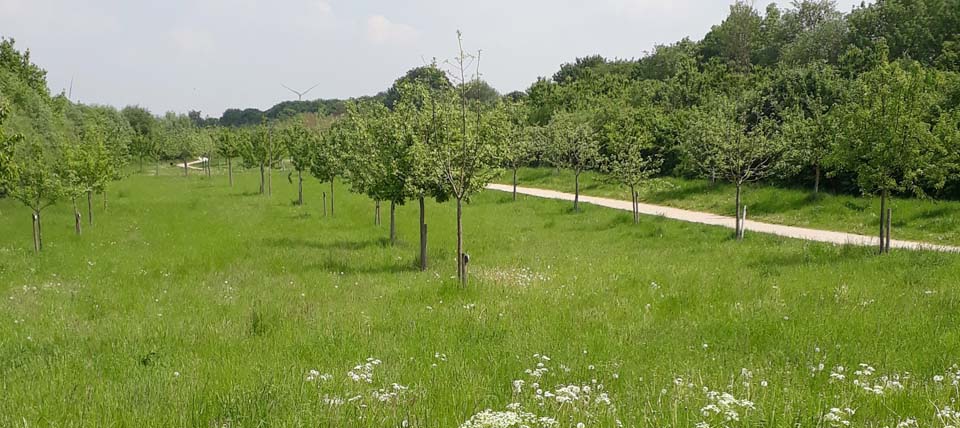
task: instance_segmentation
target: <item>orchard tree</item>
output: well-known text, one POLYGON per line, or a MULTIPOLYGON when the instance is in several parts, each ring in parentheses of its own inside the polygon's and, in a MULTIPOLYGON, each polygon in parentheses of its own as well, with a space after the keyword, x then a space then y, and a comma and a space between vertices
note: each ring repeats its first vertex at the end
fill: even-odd
MULTIPOLYGON (((299 123, 295 123, 285 128, 281 132, 282 140, 287 152, 291 158, 292 165, 297 175, 298 194, 297 205, 303 206, 303 172, 311 170, 317 144, 318 135, 305 127, 299 123)), ((288 176, 288 180, 292 183, 293 171, 288 176)))
POLYGON ((45 145, 34 139, 19 140, 14 152, 13 161, 6 166, 9 180, 8 185, 9 195, 31 209, 32 213, 34 248, 37 253, 43 249, 42 225, 42 211, 52 205, 61 197, 63 190, 62 180, 58 170, 58 148, 52 145, 45 145))
POLYGON ((528 108, 523 102, 511 101, 504 104, 507 117, 507 137, 503 144, 499 146, 500 150, 499 157, 502 162, 502 166, 512 171, 513 201, 517 199, 517 177, 519 168, 528 165, 537 150, 537 142, 543 131, 538 127, 531 126, 528 121, 529 113, 528 108))
POLYGON ((282 150, 276 142, 272 125, 262 124, 255 127, 245 129, 241 154, 246 168, 259 167, 260 175, 259 194, 265 194, 272 195, 272 167, 282 156, 282 150))
MULTIPOLYGON (((313 158, 310 162, 310 173, 321 182, 329 182, 330 198, 330 215, 334 217, 334 194, 336 178, 344 174, 344 156, 345 148, 349 147, 351 135, 350 128, 344 120, 336 120, 328 131, 319 135, 313 148, 313 158)), ((324 214, 326 215, 326 206, 324 202, 324 214)))
POLYGON ((108 151, 107 142, 107 133, 100 127, 91 121, 85 124, 80 133, 78 141, 64 144, 62 151, 61 164, 61 176, 63 180, 63 195, 72 201, 75 213, 76 225, 76 233, 81 234, 80 215, 77 205, 76 199, 85 195, 87 202, 88 221, 92 226, 94 217, 93 210, 92 194, 100 192, 104 192, 108 181, 112 179, 115 167, 111 163, 113 158, 108 151))
POLYGON ((8 110, 2 99, 0 99, 0 198, 7 195, 10 191, 9 187, 17 180, 14 174, 15 170, 13 166, 15 151, 17 146, 23 139, 22 135, 15 133, 9 134, 5 133, 3 124, 6 119, 8 114, 8 110))
POLYGON ((437 161, 443 182, 442 187, 444 192, 452 196, 456 203, 458 277, 463 287, 467 286, 466 258, 463 236, 463 203, 471 196, 485 187, 496 174, 498 146, 502 141, 502 121, 493 120, 488 114, 496 111, 478 101, 472 101, 466 83, 479 79, 479 69, 475 71, 472 78, 468 77, 472 63, 479 67, 480 54, 468 54, 463 47, 461 35, 458 31, 458 55, 451 61, 452 69, 450 74, 457 88, 453 94, 449 92, 437 92, 437 127, 442 136, 431 142, 431 154, 437 161))
POLYGON ((579 202, 580 176, 584 171, 595 168, 600 165, 602 159, 599 139, 585 112, 560 112, 555 114, 548 127, 551 156, 557 167, 570 170, 574 173, 575 183, 575 196, 573 206, 575 212, 580 212, 579 202))
POLYGON ((231 188, 234 183, 233 176, 233 159, 241 156, 241 151, 243 147, 243 139, 242 132, 229 128, 224 127, 215 129, 214 134, 216 153, 221 157, 226 159, 228 172, 228 181, 231 188))
POLYGON ((922 68, 918 63, 911 61, 891 63, 884 61, 879 67, 858 77, 847 101, 837 107, 836 114, 840 130, 837 150, 838 164, 853 174, 860 189, 866 194, 879 194, 881 198, 880 227, 880 254, 889 252, 889 236, 887 202, 892 192, 911 192, 920 197, 925 196, 924 186, 929 185, 936 189, 942 188, 949 173, 956 168, 955 158, 957 145, 956 134, 944 131, 956 117, 950 113, 940 113, 937 108, 946 92, 943 76, 938 72, 922 68))
POLYGON ((168 112, 160 122, 160 127, 163 138, 163 142, 162 149, 169 158, 178 159, 182 161, 184 176, 189 176, 189 171, 188 160, 197 153, 198 144, 195 133, 196 133, 193 123, 186 115, 178 115, 172 112, 168 112))
POLYGON ((605 160, 603 169, 613 181, 628 187, 631 195, 633 218, 635 224, 639 222, 639 200, 638 189, 648 184, 652 178, 659 173, 663 160, 653 153, 655 139, 652 133, 643 127, 643 123, 650 122, 646 116, 652 116, 656 114, 651 108, 631 109, 624 107, 616 110, 621 113, 612 121, 605 124, 601 132, 605 133, 608 144, 609 158, 605 160))
POLYGON ((780 164, 785 147, 772 120, 762 119, 754 123, 749 123, 749 118, 756 114, 738 102, 718 94, 714 101, 696 111, 689 126, 686 144, 686 151, 691 160, 702 167, 704 173, 715 175, 733 184, 736 188, 735 204, 736 214, 736 238, 743 239, 742 190, 744 184, 762 179, 773 173, 780 164))
POLYGON ((156 119, 147 109, 137 106, 127 106, 121 112, 122 116, 126 119, 132 130, 132 134, 130 144, 130 153, 138 158, 140 170, 141 174, 144 170, 144 158, 153 158, 155 153, 154 146, 156 143, 156 119))

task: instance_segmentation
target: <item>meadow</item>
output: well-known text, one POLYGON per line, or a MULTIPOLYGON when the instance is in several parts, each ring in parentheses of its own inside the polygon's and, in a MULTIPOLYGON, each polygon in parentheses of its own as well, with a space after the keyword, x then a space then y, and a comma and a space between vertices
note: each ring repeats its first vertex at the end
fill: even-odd
POLYGON ((279 171, 273 176, 273 197, 258 196, 256 173, 241 173, 232 189, 223 176, 178 178, 178 170, 164 167, 164 176, 134 175, 110 187, 108 211, 97 206, 96 223, 75 237, 69 204, 62 203, 45 212, 44 252, 33 254, 28 210, 0 199, 0 426, 7 427, 481 427, 555 427, 862 426, 869 427, 956 426, 960 421, 955 402, 960 393, 960 293, 956 288, 960 264, 959 255, 904 251, 877 257, 872 249, 826 245, 754 234, 737 243, 728 230, 649 217, 634 226, 629 213, 588 206, 574 214, 567 203, 484 192, 465 208, 466 245, 471 257, 469 287, 461 290, 455 277, 454 205, 427 203, 431 268, 417 271, 417 210, 414 203, 398 208, 399 245, 388 244, 388 227, 373 225, 373 202, 338 187, 336 217, 324 217, 320 200, 326 186, 311 179, 305 185, 306 206, 293 206, 296 190, 279 171))
MULTIPOLYGON (((865 197, 831 193, 823 190, 815 195, 807 188, 787 188, 765 184, 750 183, 745 186, 743 196, 750 219, 778 224, 854 233, 871 236, 878 234, 880 205, 879 197, 865 197)), ((960 202, 931 198, 893 197, 890 202, 893 213, 893 238, 947 245, 960 245, 960 202)), ((709 180, 667 177, 657 179, 645 188, 639 189, 640 202, 719 214, 733 217, 735 212, 734 204, 735 186, 724 182, 710 183, 709 180)), ((550 168, 521 168, 518 174, 518 185, 574 193, 574 177, 571 171, 550 168)), ((581 193, 586 195, 630 200, 629 188, 612 182, 602 173, 587 171, 581 175, 581 193)), ((506 173, 498 182, 505 184, 512 184, 512 175, 506 173)))

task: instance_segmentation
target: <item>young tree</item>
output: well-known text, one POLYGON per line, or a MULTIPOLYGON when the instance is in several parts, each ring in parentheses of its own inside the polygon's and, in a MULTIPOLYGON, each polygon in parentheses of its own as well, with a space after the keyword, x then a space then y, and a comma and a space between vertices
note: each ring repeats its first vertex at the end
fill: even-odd
POLYGON ((87 200, 88 222, 93 225, 93 207, 92 196, 94 192, 105 192, 107 182, 113 178, 115 168, 111 163, 113 159, 109 152, 106 132, 92 120, 83 125, 78 141, 64 144, 60 167, 64 196, 71 200, 75 213, 77 235, 81 233, 80 214, 77 206, 76 199, 85 195, 87 200))
POLYGON ((579 203, 580 177, 583 172, 599 166, 601 159, 600 144, 595 132, 589 121, 582 112, 578 113, 561 112, 555 114, 549 125, 550 149, 553 153, 552 157, 559 168, 569 169, 574 173, 575 181, 575 196, 573 207, 576 212, 580 211, 579 203))
MULTIPOLYGON (((303 206, 303 172, 311 169, 316 150, 318 135, 297 122, 292 125, 285 128, 281 131, 282 140, 288 154, 290 154, 292 165, 297 175, 298 194, 297 205, 303 206)), ((288 181, 292 183, 293 171, 288 176, 288 181)))
POLYGON ((186 115, 178 115, 172 112, 168 112, 160 122, 160 127, 163 138, 162 149, 168 157, 181 160, 183 166, 184 176, 189 176, 189 170, 188 159, 194 156, 197 150, 198 144, 195 133, 195 129, 192 121, 186 115))
POLYGON ((702 168, 704 173, 716 175, 735 185, 736 233, 737 239, 742 239, 743 234, 742 211, 742 187, 746 183, 760 180, 772 174, 779 165, 784 151, 784 146, 772 121, 764 118, 753 124, 747 122, 751 112, 734 101, 718 94, 715 101, 697 110, 690 124, 685 147, 688 155, 702 168))
MULTIPOLYGON (((310 163, 310 173, 321 182, 329 182, 330 189, 330 216, 334 216, 335 199, 334 194, 336 178, 344 173, 344 150, 349 144, 349 128, 344 120, 338 120, 332 124, 331 128, 326 133, 320 134, 313 149, 313 158, 310 163)), ((326 205, 323 210, 326 216, 326 205)))
POLYGON ((629 188, 632 202, 633 219, 635 224, 639 222, 639 208, 638 189, 648 183, 650 179, 660 172, 660 168, 663 162, 662 158, 651 153, 654 145, 654 136, 641 124, 645 121, 639 116, 656 114, 650 109, 629 109, 625 107, 617 110, 622 112, 616 120, 604 127, 603 131, 606 135, 609 142, 608 150, 610 154, 603 168, 612 180, 629 188))
POLYGON ((915 62, 891 63, 884 61, 879 67, 860 76, 854 83, 849 99, 837 108, 836 114, 840 129, 838 146, 835 155, 843 169, 853 173, 860 188, 866 194, 881 194, 880 228, 880 254, 889 252, 889 231, 887 227, 887 203, 891 192, 911 192, 920 197, 925 196, 923 185, 932 185, 934 189, 943 187, 948 173, 955 168, 954 156, 957 141, 933 127, 938 123, 950 122, 950 113, 938 113, 936 108, 945 92, 941 75, 935 71, 925 69, 915 62))
POLYGON ((479 79, 480 54, 468 54, 463 47, 461 35, 458 31, 458 55, 452 62, 453 69, 450 74, 457 88, 456 93, 437 92, 438 130, 444 135, 431 143, 431 155, 437 160, 443 181, 443 191, 455 198, 457 209, 457 253, 458 275, 462 286, 467 286, 466 257, 463 238, 463 202, 476 192, 482 190, 496 174, 498 145, 502 142, 502 126, 484 115, 492 110, 478 101, 471 102, 466 83, 479 79), (472 78, 468 78, 471 61, 478 68, 472 78))
POLYGON ((155 153, 154 148, 156 136, 156 119, 147 109, 136 106, 127 106, 121 112, 122 116, 127 120, 133 132, 130 143, 130 150, 131 154, 137 157, 139 161, 140 172, 144 172, 144 158, 152 158, 155 153))
POLYGON ((232 163, 233 159, 241 156, 242 142, 242 138, 241 131, 237 131, 230 128, 217 128, 214 132, 216 151, 218 155, 226 159, 228 172, 228 179, 230 187, 234 185, 232 163))
POLYGON ((44 145, 35 140, 20 140, 16 147, 12 162, 7 165, 9 180, 8 185, 9 195, 31 209, 32 213, 34 248, 37 253, 43 249, 42 227, 42 211, 56 202, 62 196, 62 181, 57 169, 58 158, 56 147, 49 145, 44 145))
POLYGON ((500 147, 499 157, 502 161, 502 166, 512 171, 513 201, 517 199, 517 180, 518 170, 529 163, 536 151, 538 138, 540 138, 541 129, 530 125, 528 120, 529 114, 527 106, 521 102, 512 101, 505 103, 505 108, 508 119, 508 125, 507 138, 500 147))
POLYGON ((245 167, 249 168, 258 167, 260 172, 260 178, 259 193, 262 194, 272 195, 272 166, 282 157, 282 152, 276 143, 273 128, 265 123, 261 125, 247 129, 244 134, 243 144, 241 152, 245 167))

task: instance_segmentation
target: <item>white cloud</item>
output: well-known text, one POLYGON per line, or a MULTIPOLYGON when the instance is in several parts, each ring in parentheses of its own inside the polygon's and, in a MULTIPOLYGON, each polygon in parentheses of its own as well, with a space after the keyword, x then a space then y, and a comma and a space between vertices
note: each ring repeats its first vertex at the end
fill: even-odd
POLYGON ((183 28, 170 31, 170 37, 174 45, 182 52, 203 54, 213 52, 215 48, 215 43, 212 36, 208 33, 196 30, 183 28))
POLYGON ((419 33, 414 27, 404 24, 396 23, 392 22, 384 16, 380 15, 377 15, 368 17, 366 26, 367 38, 370 42, 377 44, 407 44, 415 41, 418 37, 419 33))

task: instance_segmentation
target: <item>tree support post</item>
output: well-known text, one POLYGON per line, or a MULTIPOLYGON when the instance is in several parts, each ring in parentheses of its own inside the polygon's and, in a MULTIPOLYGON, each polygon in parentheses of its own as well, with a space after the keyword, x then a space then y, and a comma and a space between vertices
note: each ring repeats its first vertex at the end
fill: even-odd
POLYGON ((881 195, 880 220, 879 250, 879 254, 885 254, 886 250, 886 243, 885 238, 887 225, 886 224, 886 213, 887 209, 886 206, 887 192, 888 191, 884 190, 881 195))
POLYGON ((92 198, 92 191, 88 189, 87 194, 87 198, 88 218, 88 222, 91 226, 93 223, 92 198))
POLYGON ((892 219, 892 208, 888 208, 886 214, 886 232, 885 250, 888 254, 891 249, 891 241, 892 219))
POLYGON ((37 213, 32 213, 33 238, 34 244, 35 253, 39 253, 41 248, 40 246, 39 223, 39 217, 37 213))
POLYGON ((419 217, 420 221, 420 254, 419 261, 421 271, 427 271, 427 226, 425 222, 425 201, 422 195, 419 199, 420 213, 419 217))
POLYGON ((395 217, 396 205, 394 201, 390 201, 390 241, 391 245, 396 245, 396 224, 395 217))

